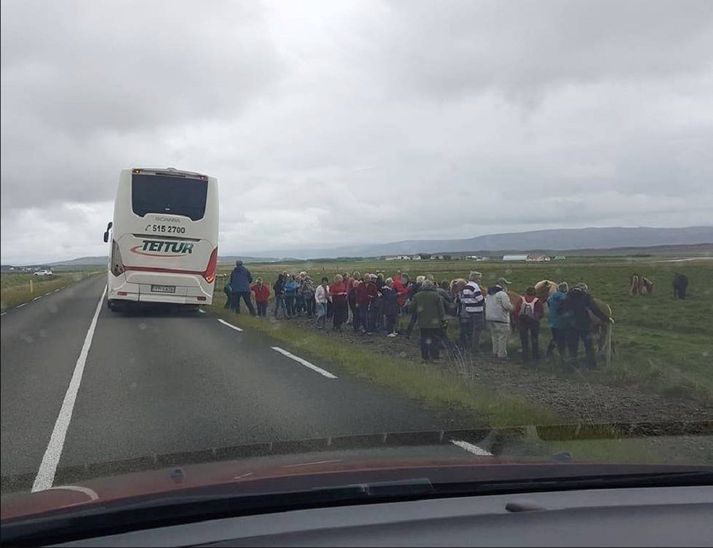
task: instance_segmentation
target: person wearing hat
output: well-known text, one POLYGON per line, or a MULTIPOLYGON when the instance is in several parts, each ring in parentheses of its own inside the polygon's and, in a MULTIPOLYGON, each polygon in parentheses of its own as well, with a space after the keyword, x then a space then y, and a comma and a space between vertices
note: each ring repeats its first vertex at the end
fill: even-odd
POLYGON ((567 282, 561 282, 558 286, 556 292, 549 296, 547 300, 548 310, 548 321, 552 336, 547 349, 546 354, 548 357, 552 356, 555 346, 558 350, 560 361, 564 359, 569 329, 571 329, 571 314, 566 311, 564 305, 569 290, 569 286, 567 282))
POLYGON ((240 299, 243 299, 251 315, 255 317, 256 313, 252 303, 251 294, 251 284, 253 280, 252 276, 248 269, 244 266, 242 260, 237 260, 236 265, 231 274, 230 281, 231 294, 232 298, 231 303, 231 309, 239 314, 240 312, 240 299))
POLYGON ((497 284, 487 289, 487 295, 485 299, 485 319, 491 334, 492 344, 492 351, 494 356, 502 359, 507 358, 507 344, 510 331, 510 317, 513 307, 507 292, 507 288, 511 283, 504 278, 499 278, 497 284))
POLYGON ((577 367, 577 359, 579 342, 581 339, 585 351, 586 367, 591 369, 596 368, 596 356, 594 350, 594 345, 592 329, 592 315, 596 317, 603 322, 614 322, 595 303, 589 291, 587 284, 579 283, 568 291, 567 296, 562 308, 571 314, 571 327, 568 331, 569 358, 574 366, 577 367))

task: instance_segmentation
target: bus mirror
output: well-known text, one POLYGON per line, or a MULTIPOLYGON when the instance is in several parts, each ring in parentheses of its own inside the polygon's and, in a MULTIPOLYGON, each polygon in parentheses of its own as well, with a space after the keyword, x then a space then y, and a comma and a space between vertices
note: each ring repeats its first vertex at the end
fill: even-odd
POLYGON ((110 221, 107 226, 107 228, 103 236, 103 240, 106 244, 108 242, 109 236, 109 232, 113 225, 112 221, 111 223, 110 221))

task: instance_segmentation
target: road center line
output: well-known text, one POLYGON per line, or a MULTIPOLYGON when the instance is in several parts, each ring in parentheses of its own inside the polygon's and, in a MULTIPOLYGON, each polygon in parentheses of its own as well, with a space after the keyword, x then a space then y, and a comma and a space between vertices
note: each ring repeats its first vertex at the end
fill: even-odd
POLYGON ((470 453, 474 454, 478 456, 494 456, 490 452, 478 446, 464 441, 456 440, 451 440, 452 443, 470 453))
POLYGON ((244 330, 222 319, 218 319, 219 322, 239 332, 241 332, 244 330))
POLYGON ((33 492, 44 490, 52 487, 56 471, 62 452, 67 432, 71 419, 87 358, 91 345, 98 318, 107 290, 106 285, 97 306, 86 336, 58 416, 46 450, 31 490, 33 492))
POLYGON ((279 347, 273 346, 272 349, 290 358, 307 367, 328 378, 333 379, 337 379, 337 377, 331 373, 299 357, 294 355, 287 351, 279 347))

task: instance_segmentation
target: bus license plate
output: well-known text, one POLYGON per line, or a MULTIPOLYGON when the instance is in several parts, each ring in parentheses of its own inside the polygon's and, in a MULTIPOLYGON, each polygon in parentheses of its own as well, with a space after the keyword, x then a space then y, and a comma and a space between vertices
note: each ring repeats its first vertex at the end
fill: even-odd
POLYGON ((176 291, 176 286, 158 285, 151 285, 151 290, 152 292, 161 293, 175 293, 176 291))

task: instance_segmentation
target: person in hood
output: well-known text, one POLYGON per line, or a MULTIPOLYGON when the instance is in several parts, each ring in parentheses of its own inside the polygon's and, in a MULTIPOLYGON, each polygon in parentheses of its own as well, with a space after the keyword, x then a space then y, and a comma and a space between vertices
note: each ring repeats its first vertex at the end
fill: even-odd
POLYGON ((576 367, 579 342, 581 339, 584 346, 586 358, 586 367, 591 368, 596 368, 596 357, 594 352, 591 314, 605 322, 614 322, 595 303, 585 283, 578 283, 567 293, 567 297, 564 303, 563 309, 571 314, 571 327, 568 333, 568 343, 570 358, 576 367))
POLYGON ((388 337, 396 337, 398 334, 396 330, 396 324, 399 312, 398 297, 397 293, 393 288, 393 278, 386 278, 384 287, 382 289, 384 323, 388 337))
POLYGON ((485 318, 491 335, 492 343, 492 351, 494 356, 501 359, 507 358, 507 346, 510 329, 510 317, 513 307, 508 295, 506 289, 511 283, 504 278, 500 278, 495 286, 488 288, 485 305, 485 318))
POLYGON ((445 319, 445 311, 442 300, 436 290, 434 283, 429 280, 424 280, 418 293, 414 295, 409 306, 409 311, 417 316, 417 321, 420 331, 420 346, 422 359, 426 362, 439 359, 439 351, 441 343, 441 335, 445 319))
MULTIPOLYGON (((426 277, 421 275, 416 277, 415 283, 408 286, 407 301, 409 311, 412 311, 406 331, 406 338, 409 339, 417 322, 417 315, 411 306, 412 301, 421 289, 422 285, 426 277)), ((434 291, 435 293, 435 286, 434 291)))
POLYGON ((565 309, 564 304, 566 300, 569 287, 568 282, 561 282, 558 286, 556 292, 549 296, 547 300, 548 312, 548 322, 552 336, 547 348, 546 355, 551 357, 556 347, 558 350, 560 360, 564 359, 568 336, 571 325, 571 316, 565 309))
POLYGON ((284 296, 284 287, 286 283, 287 279, 287 272, 282 272, 284 273, 279 274, 277 280, 273 286, 273 290, 275 295, 274 317, 277 319, 281 311, 284 318, 286 315, 286 306, 284 296))
POLYGON ((309 275, 305 275, 300 288, 300 293, 304 303, 304 308, 306 316, 310 318, 314 316, 315 306, 315 286, 313 280, 309 275))
POLYGON ((525 296, 523 296, 518 310, 516 310, 515 319, 518 329, 521 341, 523 362, 528 363, 531 356, 534 361, 540 360, 539 341, 540 321, 544 314, 544 307, 543 303, 536 295, 536 289, 531 286, 526 288, 525 296))
POLYGON ((255 298, 257 309, 257 313, 259 317, 264 317, 266 316, 270 292, 270 289, 268 285, 264 283, 262 278, 258 277, 255 282, 251 287, 251 291, 255 294, 255 298))
POLYGON ((295 303, 300 284, 297 280, 294 274, 291 274, 284 285, 284 295, 287 314, 287 318, 293 318, 296 314, 295 303))
POLYGON ((237 260, 236 265, 231 274, 230 281, 231 292, 232 298, 231 303, 231 309, 239 314, 240 312, 240 299, 243 299, 251 315, 255 317, 256 313, 252 303, 251 294, 251 284, 253 280, 252 276, 248 269, 244 266, 242 260, 237 260))
POLYGON ((483 274, 474 271, 469 273, 469 280, 460 292, 458 296, 459 306, 459 322, 460 334, 459 338, 461 347, 468 352, 479 352, 481 333, 485 326, 485 299, 481 291, 479 284, 483 274))

